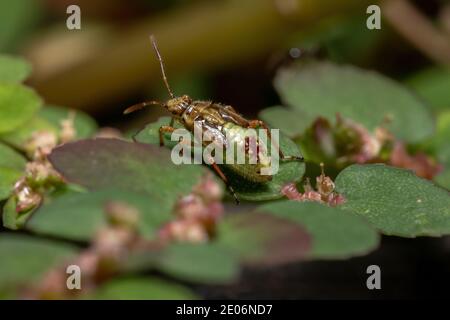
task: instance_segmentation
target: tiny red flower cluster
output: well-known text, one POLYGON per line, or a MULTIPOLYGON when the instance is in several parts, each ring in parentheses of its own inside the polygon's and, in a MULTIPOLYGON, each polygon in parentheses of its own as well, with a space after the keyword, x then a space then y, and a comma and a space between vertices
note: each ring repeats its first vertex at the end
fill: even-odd
POLYGON ((215 234, 216 225, 222 216, 224 211, 221 201, 223 195, 223 191, 221 187, 214 179, 211 174, 207 174, 202 179, 193 189, 191 193, 180 198, 177 202, 174 209, 175 219, 164 226, 160 231, 160 238, 165 241, 172 241, 200 243, 209 241, 215 234))
POLYGON ((324 174, 324 166, 321 162, 322 174, 316 178, 316 189, 313 188, 308 177, 304 186, 304 193, 299 192, 296 187, 295 183, 290 183, 284 186, 281 191, 288 199, 298 201, 309 201, 323 203, 333 207, 337 206, 345 202, 345 198, 341 195, 335 192, 335 185, 331 178, 324 174))

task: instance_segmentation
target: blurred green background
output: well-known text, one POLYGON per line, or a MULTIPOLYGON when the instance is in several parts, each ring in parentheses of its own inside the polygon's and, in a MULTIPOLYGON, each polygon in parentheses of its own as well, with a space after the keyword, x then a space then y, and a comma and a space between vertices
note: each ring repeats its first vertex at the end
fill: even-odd
POLYGON ((157 108, 125 118, 120 112, 129 105, 145 99, 167 99, 154 53, 148 40, 150 34, 155 34, 165 61, 170 83, 177 94, 188 94, 197 99, 210 99, 233 105, 245 115, 255 117, 260 109, 280 103, 271 83, 277 67, 311 54, 341 63, 348 63, 380 71, 415 88, 437 112, 450 106, 450 75, 446 66, 450 61, 450 4, 445 0, 387 1, 381 4, 383 18, 381 31, 366 29, 367 6, 375 1, 347 0, 338 1, 322 0, 141 0, 130 1, 108 0, 18 0, 0 2, 0 51, 24 56, 33 63, 34 72, 29 84, 36 88, 48 103, 82 109, 95 116, 101 125, 111 125, 126 129, 137 127, 164 114, 164 110, 157 108), (81 7, 81 30, 68 30, 66 26, 66 7, 75 3, 81 7))

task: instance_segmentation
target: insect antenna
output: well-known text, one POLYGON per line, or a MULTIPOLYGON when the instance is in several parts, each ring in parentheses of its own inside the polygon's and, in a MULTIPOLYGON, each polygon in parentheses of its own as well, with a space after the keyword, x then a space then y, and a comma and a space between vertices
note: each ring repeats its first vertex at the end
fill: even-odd
POLYGON ((163 80, 168 91, 171 97, 171 98, 175 98, 175 97, 171 89, 167 79, 165 71, 164 64, 163 60, 158 48, 157 44, 156 39, 153 34, 150 36, 150 40, 153 46, 160 64, 161 73, 162 73, 163 80))
POLYGON ((164 105, 160 102, 158 101, 145 101, 131 106, 129 107, 122 113, 127 114, 128 114, 144 108, 151 105, 164 105))

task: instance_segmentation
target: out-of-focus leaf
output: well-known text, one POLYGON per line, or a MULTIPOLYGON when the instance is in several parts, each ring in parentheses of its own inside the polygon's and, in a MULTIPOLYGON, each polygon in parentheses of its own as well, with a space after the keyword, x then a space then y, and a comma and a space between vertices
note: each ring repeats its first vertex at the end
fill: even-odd
MULTIPOLYGON (((219 165, 227 177, 230 184, 235 191, 240 200, 261 201, 277 199, 282 197, 280 191, 282 186, 288 182, 299 181, 302 179, 305 169, 304 163, 296 161, 280 161, 278 174, 274 175, 272 181, 265 183, 256 183, 247 180, 237 174, 225 165, 219 165)), ((167 117, 161 117, 158 121, 147 126, 137 137, 137 141, 159 145, 159 127, 163 125, 168 125, 171 119, 167 117)), ((285 155, 296 156, 302 156, 296 144, 284 135, 280 133, 279 146, 285 155)), ((165 144, 168 148, 172 148, 179 141, 171 141, 168 133, 165 137, 165 144)), ((174 126, 179 129, 179 123, 174 126)))
MULTIPOLYGON (((157 121, 149 124, 136 136, 136 140, 143 143, 147 143, 152 144, 159 145, 159 128, 162 126, 166 125, 166 126, 170 124, 171 118, 169 117, 160 117, 157 121)), ((170 148, 179 142, 177 141, 170 141, 170 134, 166 133, 164 136, 164 142, 166 146, 170 148)), ((178 122, 174 122, 174 127, 178 129, 183 127, 178 122)))
POLYGON ((218 234, 217 245, 222 246, 227 249, 245 263, 261 266, 262 265, 268 265, 272 266, 280 264, 302 260, 308 255, 311 248, 311 241, 310 234, 301 226, 283 218, 259 212, 254 212, 250 213, 229 215, 220 223, 218 234))
POLYGON ((13 196, 6 201, 6 202, 3 208, 2 216, 3 226, 6 228, 13 230, 17 230, 23 228, 29 217, 33 214, 34 210, 33 209, 25 212, 20 213, 16 211, 16 201, 13 196))
POLYGON ((379 240, 378 234, 367 222, 351 213, 346 212, 338 208, 332 208, 318 203, 308 202, 287 201, 265 204, 259 209, 277 216, 287 219, 304 227, 311 237, 312 247, 307 257, 310 259, 343 259, 355 256, 363 255, 373 250, 378 246, 379 240))
POLYGON ((58 128, 56 128, 50 123, 46 120, 36 114, 31 119, 14 130, 15 131, 8 132, 4 134, 0 134, 0 140, 1 140, 11 145, 20 150, 25 150, 25 146, 27 142, 31 138, 33 133, 40 131, 46 131, 54 133, 55 135, 58 134, 58 128))
POLYGON ((299 110, 295 110, 289 109, 285 107, 279 106, 274 106, 262 110, 259 114, 259 118, 264 121, 268 124, 273 128, 279 129, 286 135, 290 138, 294 138, 302 134, 306 130, 313 119, 307 114, 299 110))
MULTIPOLYGON (((32 136, 33 132, 44 131, 49 131, 59 136, 61 129, 61 121, 69 118, 71 110, 66 108, 53 106, 46 106, 40 109, 32 119, 13 131, 2 135, 0 135, 0 139, 14 146, 19 149, 24 149, 24 145, 32 136)), ((74 126, 76 133, 76 138, 79 139, 87 138, 91 136, 95 133, 97 126, 94 120, 86 114, 78 110, 75 111, 74 126)))
POLYGON ((406 89, 394 81, 374 72, 362 70, 352 66, 339 66, 326 62, 312 62, 307 64, 298 64, 288 68, 281 69, 275 78, 275 86, 282 99, 286 104, 294 109, 300 110, 312 116, 323 116, 331 121, 335 120, 336 113, 340 113, 344 117, 360 123, 371 130, 383 123, 385 117, 389 117, 391 121, 388 127, 396 137, 409 142, 417 142, 433 134, 433 122, 429 112, 422 102, 406 89))
POLYGON ((437 134, 433 138, 431 142, 438 161, 443 167, 443 171, 433 179, 440 185, 448 189, 450 189, 450 127, 450 111, 446 111, 439 114, 437 120, 437 134))
POLYGON ((367 17, 359 12, 355 12, 353 15, 337 16, 322 19, 319 23, 309 26, 307 31, 300 29, 297 36, 294 35, 294 41, 293 46, 300 44, 300 48, 310 48, 323 50, 332 61, 343 63, 350 62, 358 64, 366 62, 369 59, 376 53, 377 46, 385 33, 389 32, 386 26, 376 32, 367 28, 361 28, 360 26, 365 26, 367 17))
POLYGON ((352 165, 341 172, 336 179, 336 190, 346 198, 346 202, 341 207, 350 210, 364 217, 371 223, 385 234, 407 237, 426 236, 438 236, 450 234, 450 195, 448 191, 438 187, 429 181, 418 177, 410 171, 377 164, 379 165, 352 165))
POLYGON ((48 235, 74 240, 87 241, 94 237, 96 231, 107 225, 105 210, 105 205, 110 201, 118 201, 123 202, 138 209, 140 213, 138 227, 141 234, 147 238, 152 238, 156 230, 165 222, 171 218, 170 212, 161 207, 158 202, 150 195, 144 195, 128 191, 113 189, 108 189, 99 191, 93 191, 86 193, 81 193, 69 192, 45 204, 38 209, 27 223, 26 228, 38 233, 48 235))
POLYGON ((414 89, 420 96, 426 100, 435 111, 442 110, 450 108, 450 69, 445 67, 439 68, 433 67, 422 71, 407 79, 406 83, 414 89))
POLYGON ((154 277, 132 277, 128 278, 121 278, 110 281, 98 288, 95 293, 87 297, 90 299, 113 300, 163 300, 167 299, 174 300, 185 300, 196 299, 196 296, 188 289, 178 284, 173 283, 154 277))
POLYGON ((0 200, 4 200, 10 196, 13 190, 13 187, 17 180, 21 177, 22 173, 13 169, 3 168, 0 167, 0 200))
POLYGON ((0 168, 6 168, 14 170, 21 171, 25 168, 26 161, 24 157, 11 148, 5 145, 0 143, 0 168))
POLYGON ((0 143, 0 200, 7 198, 10 194, 15 183, 21 176, 25 167, 26 160, 19 154, 9 147, 0 143))
POLYGON ((71 112, 75 112, 74 119, 74 126, 76 133, 76 138, 79 139, 87 138, 91 136, 95 133, 97 129, 97 125, 94 119, 85 113, 81 111, 77 110, 73 110, 58 106, 48 105, 43 108, 39 111, 39 116, 46 120, 50 123, 56 128, 60 128, 61 121, 69 118, 71 112))
POLYGON ((0 133, 4 133, 15 129, 29 120, 41 106, 42 102, 39 96, 31 89, 19 84, 13 84, 9 83, 0 85, 0 133))
POLYGON ((214 284, 220 284, 229 283, 237 278, 239 271, 239 266, 234 256, 230 254, 222 248, 213 244, 174 244, 163 250, 156 260, 156 267, 162 272, 169 275, 183 280, 197 283, 214 284))
POLYGON ((0 1, 0 51, 14 50, 23 39, 26 34, 32 31, 37 22, 40 17, 42 11, 38 0, 16 0, 14 1, 0 1))
POLYGON ((30 285, 31 282, 36 280, 51 267, 58 263, 62 262, 66 259, 75 255, 77 251, 75 247, 65 244, 33 237, 7 233, 0 233, 0 255, 1 259, 0 268, 0 289, 12 288, 18 285, 30 285))
POLYGON ((13 56, 8 55, 0 54, 0 83, 5 82, 15 83, 19 83, 25 80, 29 75, 31 71, 31 65, 24 60, 13 56))
POLYGON ((178 196, 188 194, 205 172, 203 166, 193 165, 176 166, 170 159, 170 152, 157 146, 138 143, 133 143, 115 139, 89 139, 66 144, 54 149, 49 158, 54 167, 70 182, 83 186, 91 190, 98 190, 110 188, 151 195, 155 205, 163 212, 170 210, 173 206, 178 196))

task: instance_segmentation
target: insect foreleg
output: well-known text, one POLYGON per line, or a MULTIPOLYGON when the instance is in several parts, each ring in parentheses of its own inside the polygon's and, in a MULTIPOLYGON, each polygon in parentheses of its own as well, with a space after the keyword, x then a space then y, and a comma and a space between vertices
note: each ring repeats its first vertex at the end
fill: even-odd
POLYGON ((175 131, 175 130, 176 129, 171 126, 161 126, 159 129, 159 138, 160 146, 164 146, 164 141, 163 134, 166 133, 171 133, 175 131))
POLYGON ((260 127, 262 127, 266 132, 268 138, 270 139, 271 143, 278 152, 281 160, 283 160, 304 161, 304 158, 299 156, 285 156, 281 150, 279 146, 272 138, 269 128, 265 123, 264 121, 260 120, 250 120, 248 123, 248 128, 250 128, 254 129, 260 127))

